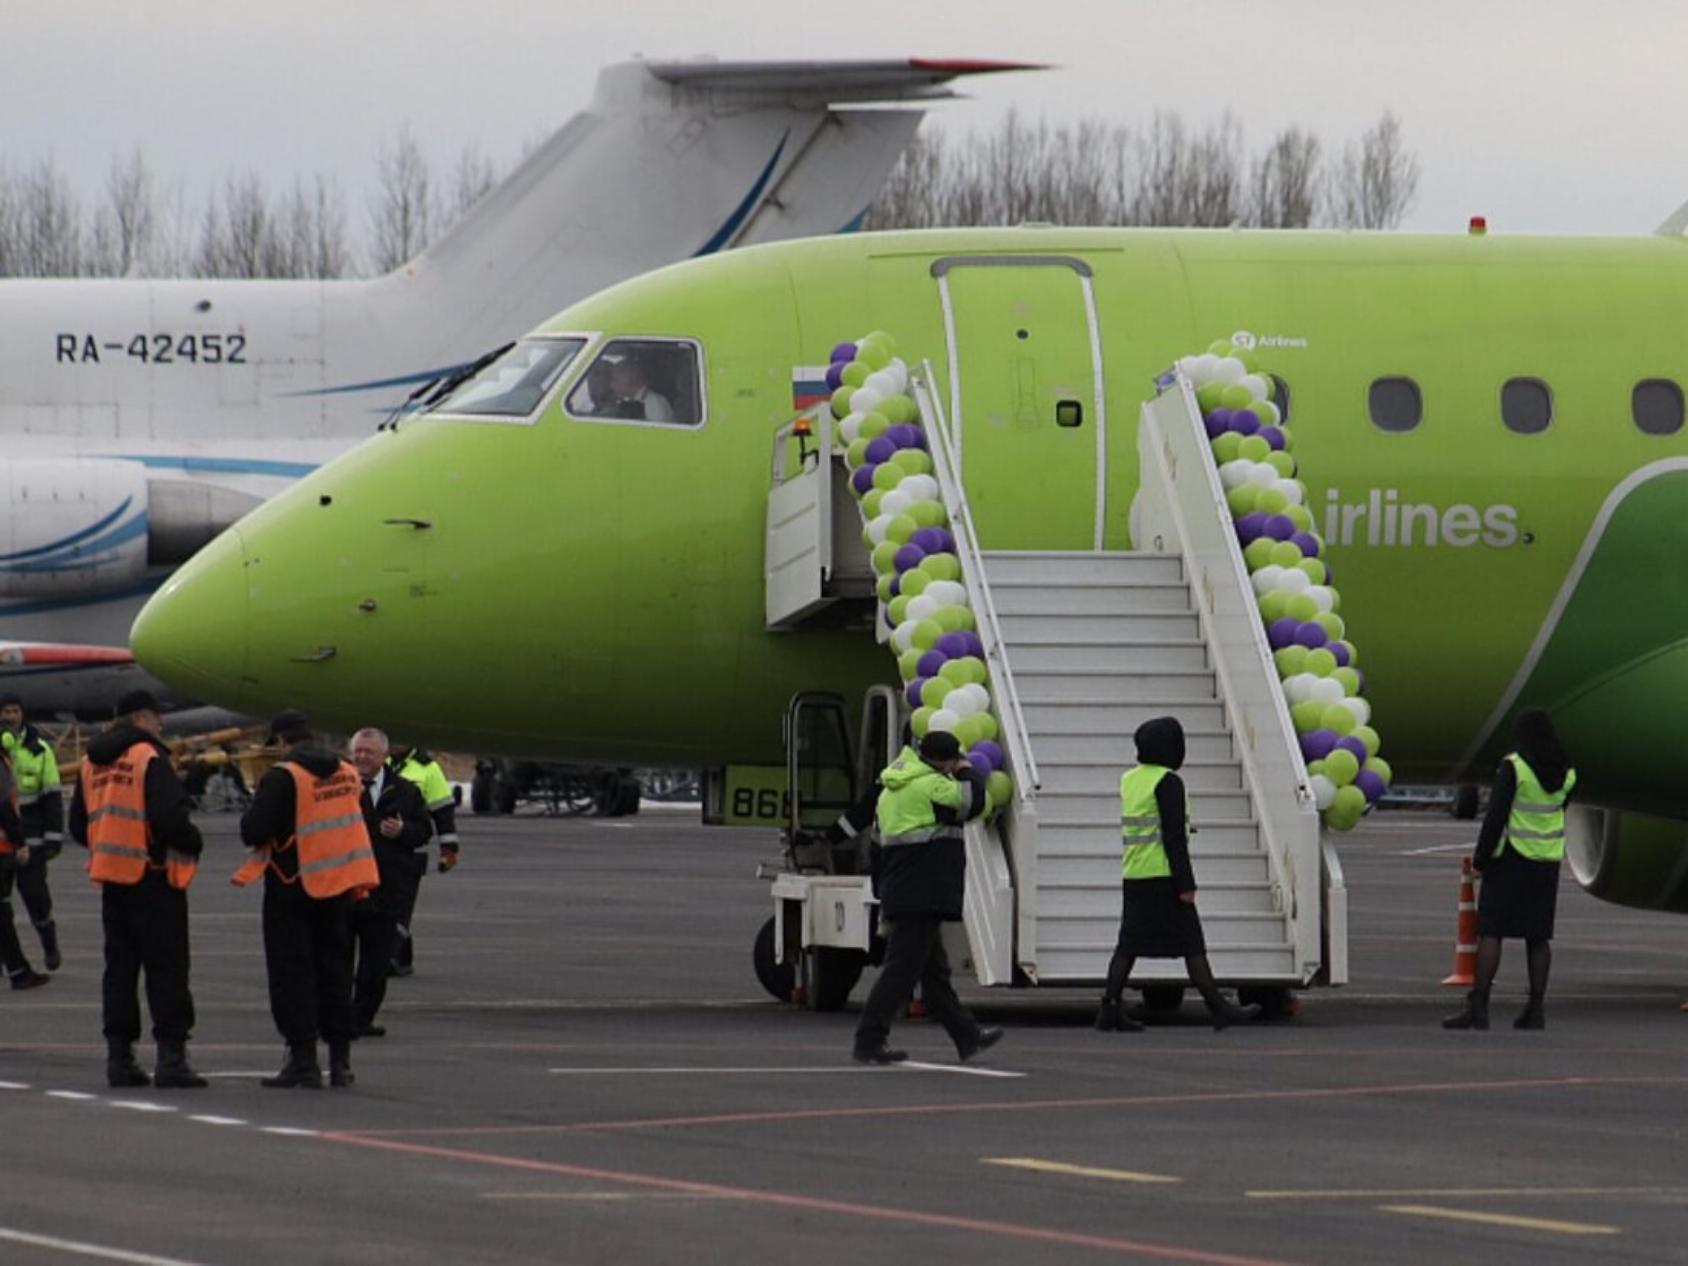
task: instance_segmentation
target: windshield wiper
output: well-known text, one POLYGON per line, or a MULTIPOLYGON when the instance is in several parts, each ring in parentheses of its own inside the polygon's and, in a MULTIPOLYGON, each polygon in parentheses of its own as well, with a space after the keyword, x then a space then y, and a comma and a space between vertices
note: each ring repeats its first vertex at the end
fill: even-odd
POLYGON ((453 370, 443 372, 424 382, 391 411, 386 419, 378 426, 378 430, 396 429, 398 422, 409 413, 429 409, 456 388, 502 356, 516 345, 514 339, 491 350, 472 361, 453 370))

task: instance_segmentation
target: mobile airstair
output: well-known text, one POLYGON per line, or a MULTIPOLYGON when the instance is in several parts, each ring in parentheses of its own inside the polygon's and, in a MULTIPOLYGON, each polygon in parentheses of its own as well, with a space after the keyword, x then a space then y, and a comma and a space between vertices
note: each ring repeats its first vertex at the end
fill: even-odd
MULTIPOLYGON (((985 651, 1014 796, 992 823, 970 825, 966 957, 981 984, 1094 985, 1102 981, 1118 930, 1120 897, 1119 776, 1134 760, 1133 730, 1152 716, 1177 716, 1188 738, 1182 775, 1193 805, 1192 854, 1210 960, 1220 981, 1269 991, 1343 982, 1347 979, 1346 894, 1337 857, 1321 837, 1319 817, 1193 392, 1182 376, 1143 408, 1137 441, 1143 480, 1133 512, 1134 551, 1017 552, 979 549, 951 430, 927 364, 911 383, 985 651)), ((792 503, 826 504, 828 543, 842 508, 833 490, 840 485, 824 408, 811 419, 821 453, 806 469, 815 486, 805 494, 777 482, 769 513, 769 627, 799 629, 806 612, 826 603, 829 578, 793 565, 792 503)), ((1181 960, 1148 960, 1133 973, 1136 984, 1176 986, 1187 980, 1181 960)), ((823 541, 812 523, 806 539, 823 541)))

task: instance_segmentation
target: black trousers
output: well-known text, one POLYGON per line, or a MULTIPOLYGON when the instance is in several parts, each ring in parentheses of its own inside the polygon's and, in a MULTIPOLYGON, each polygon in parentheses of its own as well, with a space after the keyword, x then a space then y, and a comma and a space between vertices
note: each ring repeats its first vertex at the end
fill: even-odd
POLYGON ((353 1013, 359 1027, 373 1022, 386 995, 389 966, 392 960, 398 925, 397 917, 379 896, 355 904, 352 915, 352 931, 356 956, 353 1013))
POLYGON ((0 964, 8 975, 18 975, 28 970, 30 966, 17 935, 11 898, 18 879, 19 868, 12 854, 0 855, 0 964))
POLYGON ((271 1009, 278 1030, 289 1045, 309 1045, 321 1037, 334 1046, 350 1042, 355 1032, 352 1007, 353 971, 351 919, 354 900, 349 894, 325 899, 310 898, 299 884, 283 884, 272 872, 266 876, 263 912, 263 930, 271 1009))
POLYGON ((102 883, 101 911, 104 935, 103 1032, 109 1042, 134 1043, 142 1034, 138 992, 139 978, 144 970, 148 1006, 153 1022, 153 1036, 157 1041, 186 1042, 195 1021, 194 1005, 189 986, 190 962, 187 892, 170 886, 163 872, 149 869, 140 883, 133 885, 102 883))
POLYGON ((392 886, 389 896, 392 908, 396 913, 396 927, 391 960, 399 966, 412 966, 414 957, 413 938, 411 924, 418 897, 420 884, 428 866, 428 853, 424 850, 419 850, 393 869, 392 886))
POLYGON ((42 843, 47 821, 37 806, 32 806, 21 810, 22 823, 26 838, 32 841, 29 863, 20 869, 17 876, 17 890, 33 924, 38 928, 52 921, 53 905, 48 883, 48 869, 49 859, 42 843))
POLYGON ((936 915, 901 916, 887 923, 887 946, 881 971, 865 1003, 855 1037, 856 1049, 867 1050, 884 1045, 895 1017, 905 1009, 918 982, 926 1007, 945 1029, 959 1051, 970 1051, 978 1040, 979 1024, 960 1002, 951 983, 949 963, 941 939, 942 920, 936 915))

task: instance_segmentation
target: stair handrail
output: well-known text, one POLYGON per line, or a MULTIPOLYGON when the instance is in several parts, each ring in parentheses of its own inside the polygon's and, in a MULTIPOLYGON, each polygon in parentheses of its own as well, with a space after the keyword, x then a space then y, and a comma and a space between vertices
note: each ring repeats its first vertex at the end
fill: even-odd
POLYGON ((1320 961, 1319 915, 1320 837, 1316 805, 1299 741, 1279 689, 1279 673, 1255 604, 1254 592, 1191 383, 1180 370, 1167 391, 1180 393, 1184 426, 1178 435, 1163 427, 1151 406, 1163 397, 1144 403, 1139 430, 1142 517, 1133 532, 1147 538, 1150 517, 1158 511, 1169 518, 1190 577, 1192 595, 1206 631, 1215 671, 1238 735, 1237 750, 1259 811, 1260 827, 1270 863, 1287 900, 1296 931, 1297 968, 1320 961), (1221 602, 1234 608, 1248 630, 1240 645, 1231 645, 1213 625, 1221 602), (1250 682, 1269 682, 1269 691, 1251 704, 1250 682), (1262 766, 1263 757, 1277 767, 1272 777, 1262 766), (1294 796, 1282 796, 1286 773, 1294 796), (1198 540, 1207 543, 1208 560, 1199 553, 1198 540), (1215 591, 1216 573, 1229 596, 1215 591), (1164 493, 1164 504, 1157 504, 1156 493, 1164 493))
POLYGON ((1015 775, 1014 784, 1018 800, 1029 802, 1040 785, 1040 777, 1027 732, 1022 707, 1008 661, 1000 623, 986 578, 985 566, 965 491, 959 475, 948 424, 931 384, 936 381, 931 360, 925 359, 910 384, 923 417, 933 420, 924 429, 929 442, 934 469, 973 606, 997 698, 1002 734, 1015 775))

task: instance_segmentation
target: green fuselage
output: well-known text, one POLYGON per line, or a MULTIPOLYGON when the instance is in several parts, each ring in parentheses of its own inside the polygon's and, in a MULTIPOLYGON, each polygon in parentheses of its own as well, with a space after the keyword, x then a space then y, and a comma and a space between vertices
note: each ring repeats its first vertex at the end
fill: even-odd
POLYGON ((1688 380, 1688 256, 1677 240, 1430 238, 1343 234, 1018 229, 845 237, 757 248, 670 267, 576 304, 543 328, 555 332, 695 337, 704 347, 708 416, 700 428, 574 420, 560 402, 592 356, 590 347, 530 422, 416 418, 323 468, 256 512, 181 571, 136 623, 135 647, 149 667, 182 688, 240 710, 299 704, 339 728, 376 721, 402 737, 473 750, 624 762, 698 765, 779 760, 783 706, 796 689, 852 690, 895 675, 889 654, 864 633, 764 631, 762 549, 772 433, 792 415, 792 367, 822 363, 834 343, 873 327, 893 332, 905 357, 933 361, 946 405, 959 378, 965 477, 987 548, 1091 548, 1096 514, 1096 417, 1090 328, 1073 267, 957 266, 947 277, 958 364, 952 364, 935 260, 1067 256, 1091 272, 1106 419, 1102 544, 1129 549, 1138 408, 1169 363, 1237 330, 1256 335, 1263 366, 1289 384, 1296 450, 1389 758, 1401 779, 1485 776, 1504 745, 1508 707, 1536 703, 1556 711, 1591 800, 1666 808, 1679 802, 1675 718, 1687 709, 1688 433, 1644 435, 1631 419, 1631 390, 1644 379, 1688 380), (1410 377, 1422 393, 1423 421, 1408 433, 1384 433, 1367 413, 1372 382, 1410 377), (1540 434, 1514 434, 1500 418, 1503 382, 1538 378, 1552 390, 1553 422, 1540 434), (1056 426, 1055 399, 1084 402, 1081 426, 1056 426))

